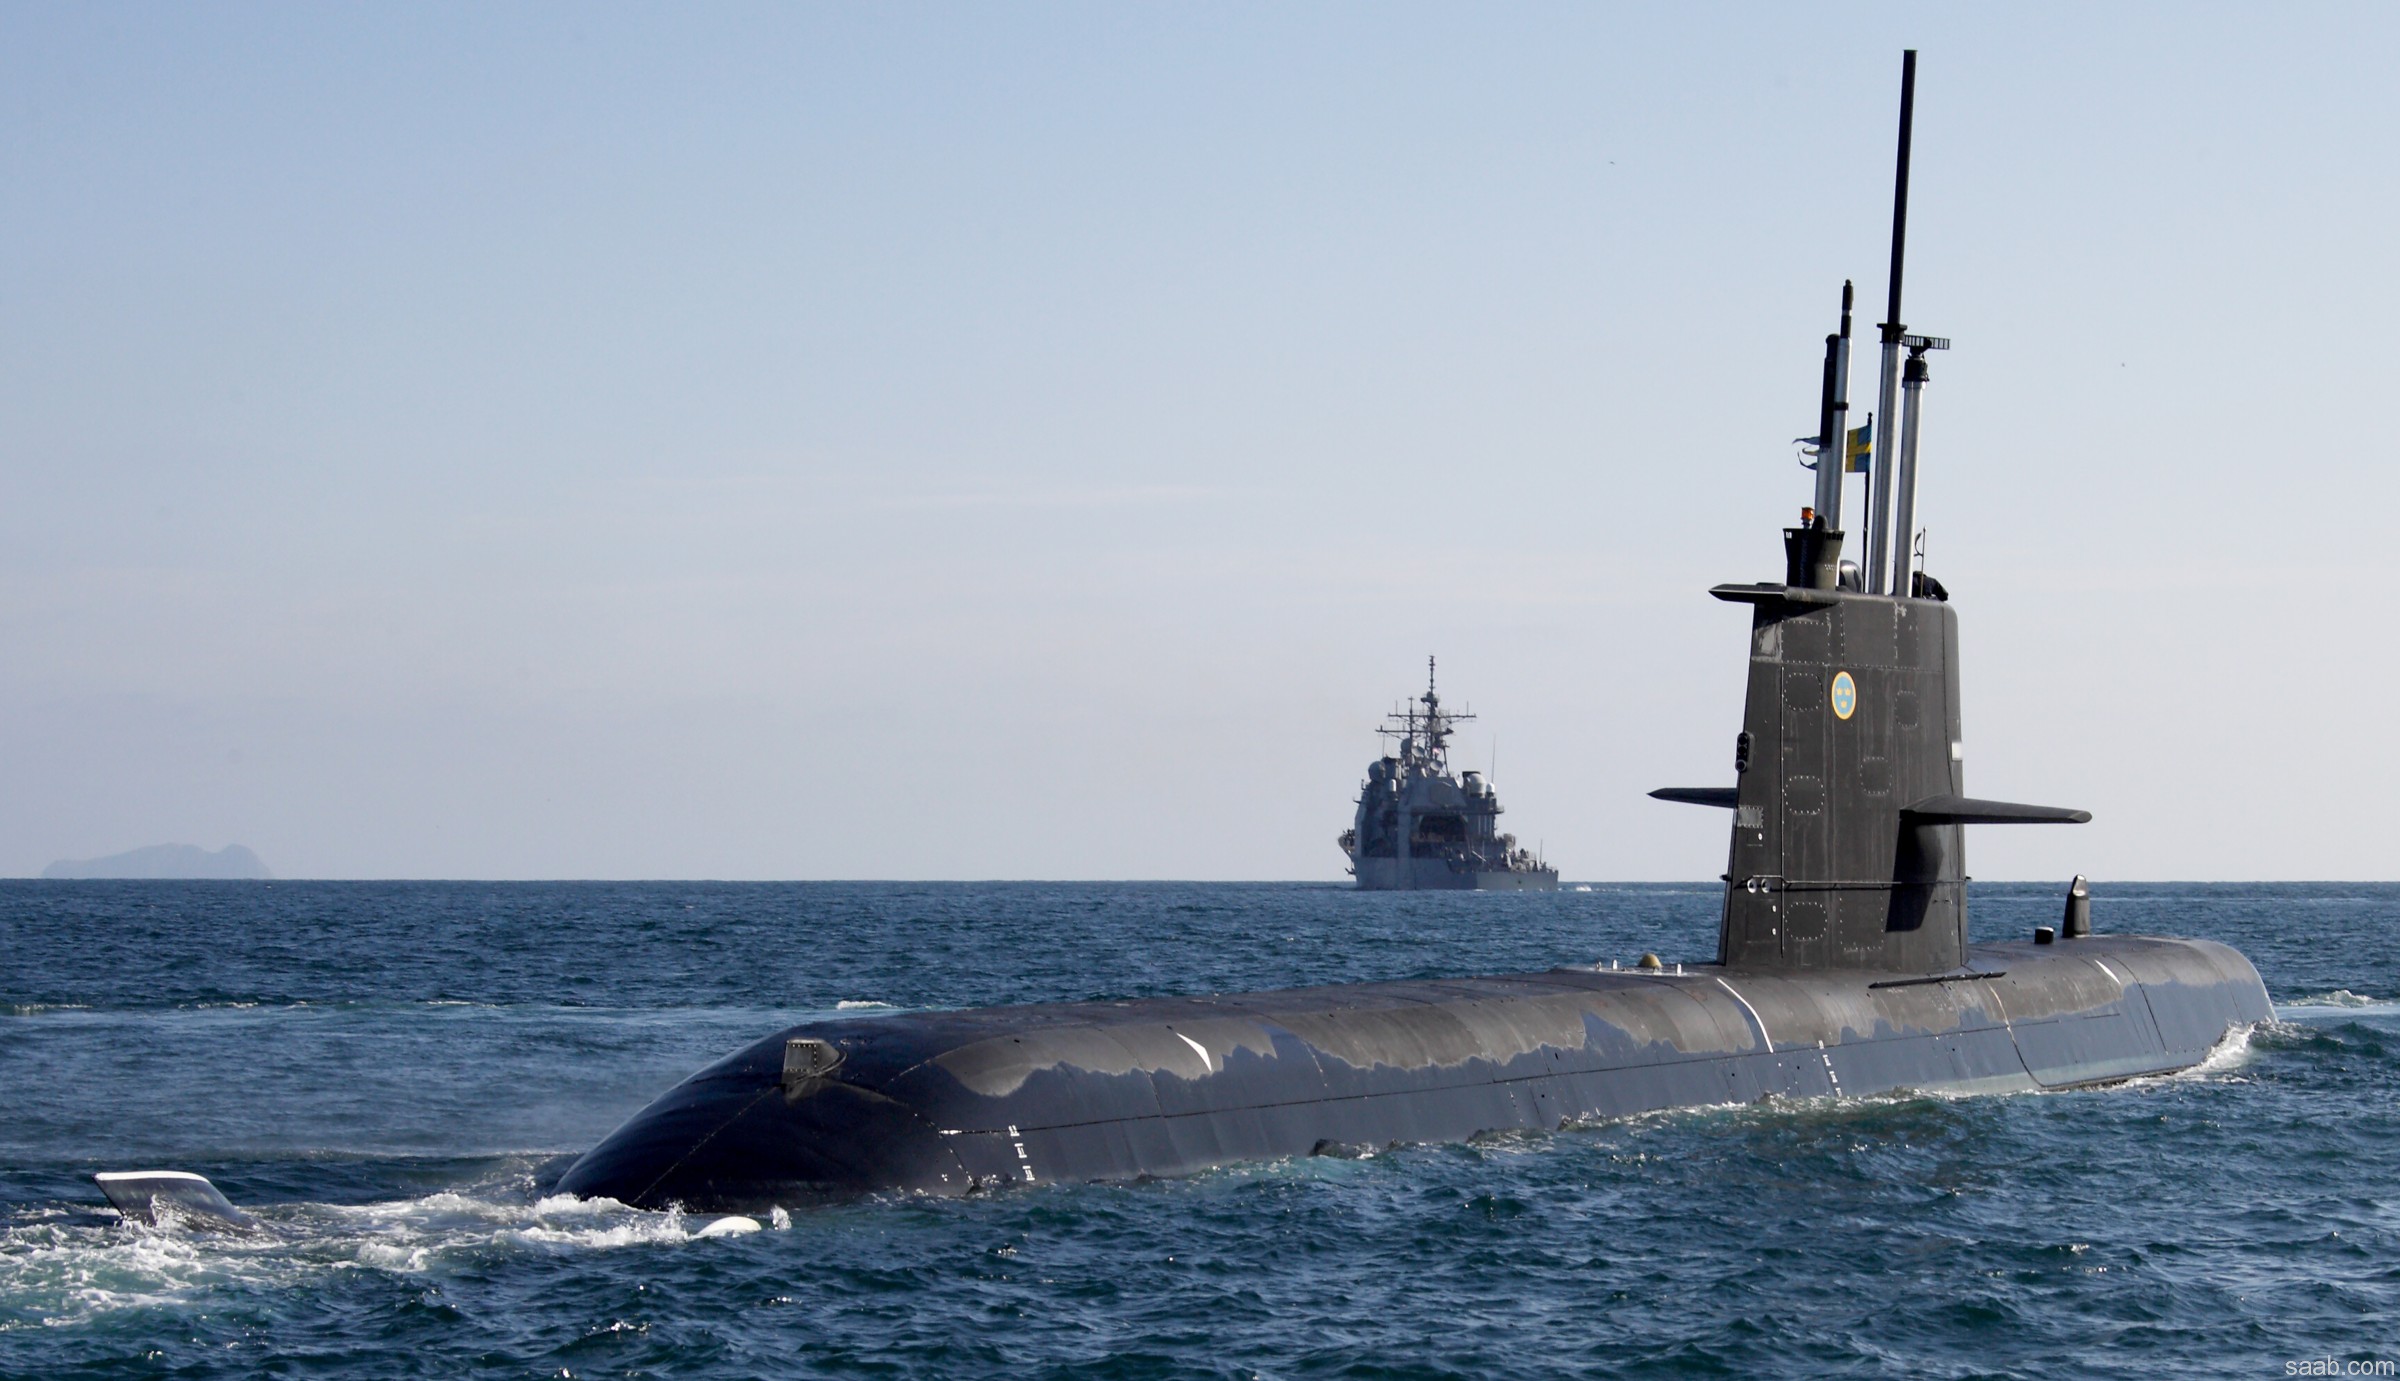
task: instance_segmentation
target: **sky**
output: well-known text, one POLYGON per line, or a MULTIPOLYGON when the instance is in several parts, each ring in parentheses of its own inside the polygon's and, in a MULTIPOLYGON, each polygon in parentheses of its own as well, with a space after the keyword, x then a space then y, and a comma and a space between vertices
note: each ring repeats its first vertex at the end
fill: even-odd
POLYGON ((160 842, 249 845, 282 877, 1330 879, 1380 719, 1439 655, 1444 698, 1473 708, 1457 764, 1493 768, 1510 827, 1576 879, 1704 879, 1724 868, 1726 817, 1644 795, 1730 779, 1748 616, 1705 589, 1780 575, 1779 531, 1810 496, 1790 439, 1815 427, 1820 349, 1846 278, 1881 315, 1900 50, 1920 49, 1906 319, 1954 341, 1926 390, 1920 520, 1962 624, 1967 789, 2094 812, 2088 827, 1971 832, 1977 878, 2263 879, 2400 877, 2377 803, 2400 766, 2387 720, 2400 657, 2381 598, 2400 586, 2395 445, 2400 11, 2378 6, 822 5, 8 5, 0 18, 0 875, 160 842))

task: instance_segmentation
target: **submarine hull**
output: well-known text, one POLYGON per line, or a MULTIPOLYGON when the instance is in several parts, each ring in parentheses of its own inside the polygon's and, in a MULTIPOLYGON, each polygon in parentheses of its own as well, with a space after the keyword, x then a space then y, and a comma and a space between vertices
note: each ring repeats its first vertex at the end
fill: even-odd
POLYGON ((2242 954, 2214 942, 2114 936, 1972 947, 1966 968, 1951 974, 1769 971, 1701 964, 1662 972, 1565 968, 1535 974, 1339 986, 1255 994, 977 1009, 811 1022, 773 1034, 682 1082, 573 1164, 558 1188, 648 1208, 736 1210, 893 1188, 951 1195, 1010 1184, 1179 1176, 1230 1163, 1469 1137, 1678 1107, 1903 1091, 1998 1093, 2108 1083, 2197 1065, 2230 1033, 2273 1016, 2262 982, 2242 954), (788 1073, 792 1045, 836 1054, 824 1073, 788 1073))

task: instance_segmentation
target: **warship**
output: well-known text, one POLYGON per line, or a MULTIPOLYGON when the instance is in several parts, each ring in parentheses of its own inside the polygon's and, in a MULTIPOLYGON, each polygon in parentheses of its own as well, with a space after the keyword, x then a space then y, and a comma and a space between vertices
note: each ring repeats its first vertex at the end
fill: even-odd
POLYGON ((1747 610, 1745 712, 1730 753, 1731 783, 1653 793, 1728 812, 1729 842, 1713 962, 1576 963, 1530 973, 1121 1001, 1091 1001, 812 1020, 767 1035, 676 1085, 570 1166, 557 1188, 643 1207, 730 1210, 875 1189, 954 1195, 1006 1185, 1183 1175, 1231 1162, 1441 1141, 1689 1106, 1930 1091, 1985 1094, 2098 1085, 2191 1067, 2272 1008, 2254 967, 2235 949, 2211 941, 2094 933, 2092 899, 2080 878, 2066 890, 2060 924, 2016 940, 1970 945, 1963 843, 1968 826, 2083 822, 2087 813, 1966 795, 1957 609, 1910 555, 1926 353, 1945 343, 1901 326, 1900 287, 1915 61, 1904 58, 1889 309, 1882 328, 1884 416, 1902 391, 1903 426, 1878 428, 1862 501, 1863 561, 1844 559, 1842 436, 1846 436, 1850 327, 1826 338, 1814 500, 1784 533, 1780 578, 1716 586, 1710 593, 1747 610))
POLYGON ((1555 890, 1559 874, 1531 850, 1519 847, 1515 835, 1497 832, 1497 818, 1503 809, 1487 775, 1471 770, 1454 776, 1448 764, 1448 743, 1458 724, 1476 718, 1471 712, 1445 710, 1435 686, 1435 659, 1428 657, 1428 684, 1422 696, 1395 710, 1379 733, 1396 740, 1395 751, 1372 762, 1357 801, 1353 826, 1336 838, 1359 890, 1555 890))

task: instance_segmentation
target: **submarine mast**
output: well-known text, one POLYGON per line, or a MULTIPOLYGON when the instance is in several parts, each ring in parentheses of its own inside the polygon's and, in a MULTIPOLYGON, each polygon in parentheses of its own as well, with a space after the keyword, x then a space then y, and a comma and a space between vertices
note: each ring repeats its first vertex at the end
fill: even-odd
POLYGON ((1870 594, 1897 593, 1900 588, 1889 579, 1893 490, 1893 431, 1901 345, 1905 330, 1901 313, 1908 190, 1917 52, 1913 49, 1904 51, 1886 317, 1879 327, 1881 342, 1877 426, 1872 442, 1869 483, 1872 497, 1868 517, 1868 557, 1865 588, 1870 594))
POLYGON ((1930 350, 1947 350, 1947 338, 1908 334, 1902 319, 1902 307, 1917 51, 1904 51, 1894 187, 1893 214, 1886 315, 1879 327, 1882 346, 1876 427, 1872 439, 1869 482, 1868 547, 1863 588, 1872 594, 1912 595, 1912 552, 1916 541, 1916 445, 1923 385, 1930 376, 1923 357, 1930 350), (1900 355, 1908 352, 1904 379, 1900 355), (1900 418, 1896 431, 1891 418, 1900 418))

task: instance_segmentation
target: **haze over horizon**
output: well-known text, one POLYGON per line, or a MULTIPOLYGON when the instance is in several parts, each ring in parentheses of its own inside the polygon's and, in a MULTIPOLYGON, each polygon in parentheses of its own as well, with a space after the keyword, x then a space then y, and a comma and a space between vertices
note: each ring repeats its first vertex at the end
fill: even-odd
POLYGON ((2368 602, 2394 586, 2393 261, 2400 15, 2380 7, 1685 8, 566 8, 67 7, 7 4, 0 431, 0 875, 176 840, 249 845, 286 878, 1341 878, 1336 847, 1383 714, 1440 656, 1444 698, 1476 709, 1460 765, 1496 764, 1505 822, 1577 880, 1713 878, 1724 868, 1725 817, 1643 793, 1731 781, 1747 615, 1704 591, 1780 573, 1779 529, 1810 496, 1789 440, 1815 426, 1818 354, 1846 277, 1861 297, 1852 398, 1872 403, 1900 50, 1921 49, 1905 316, 1956 347, 1934 359, 1923 437, 1929 561, 1961 611, 1968 790, 2094 811, 2088 827, 1974 831, 1977 878, 2391 879, 2376 791, 2400 766, 2382 718, 2400 658, 2368 602))

